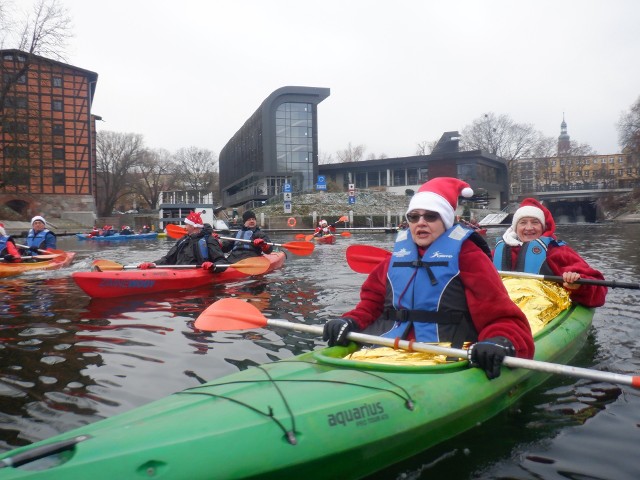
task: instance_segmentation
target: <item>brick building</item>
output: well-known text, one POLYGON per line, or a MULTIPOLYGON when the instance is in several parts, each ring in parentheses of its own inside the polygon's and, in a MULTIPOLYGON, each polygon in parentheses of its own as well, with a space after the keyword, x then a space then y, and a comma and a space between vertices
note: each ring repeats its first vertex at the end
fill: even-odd
POLYGON ((91 114, 91 106, 98 77, 96 73, 53 60, 17 50, 0 50, 0 206, 8 207, 26 218, 36 214, 46 215, 48 220, 77 216, 79 212, 95 213, 96 175, 95 120, 101 118, 91 114))

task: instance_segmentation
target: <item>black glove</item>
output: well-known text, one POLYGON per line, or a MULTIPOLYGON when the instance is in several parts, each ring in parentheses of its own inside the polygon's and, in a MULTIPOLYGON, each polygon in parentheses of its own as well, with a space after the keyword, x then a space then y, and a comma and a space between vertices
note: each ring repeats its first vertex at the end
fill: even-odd
POLYGON ((34 254, 38 254, 39 250, 40 249, 36 246, 31 246, 30 248, 29 246, 29 251, 33 252, 34 254))
POLYGON ((323 340, 328 342, 329 347, 337 345, 346 346, 350 343, 347 334, 357 329, 354 320, 347 318, 340 318, 338 319, 333 319, 326 322, 323 329, 323 340))
POLYGON ((472 345, 469 351, 469 360, 473 366, 478 366, 484 370, 488 379, 493 379, 499 377, 501 373, 501 366, 506 356, 515 356, 516 352, 512 343, 506 337, 492 337, 476 343, 472 345))
POLYGON ((11 254, 7 254, 3 257, 5 261, 11 261, 15 260, 16 257, 13 255, 11 254))

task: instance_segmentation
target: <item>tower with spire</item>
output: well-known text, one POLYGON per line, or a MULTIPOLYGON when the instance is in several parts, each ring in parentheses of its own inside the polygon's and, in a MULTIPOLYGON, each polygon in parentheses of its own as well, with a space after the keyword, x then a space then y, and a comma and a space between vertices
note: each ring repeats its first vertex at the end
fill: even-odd
POLYGON ((564 112, 563 113, 563 119, 561 125, 561 133, 558 139, 558 146, 557 148, 558 152, 558 156, 567 155, 570 150, 570 137, 567 132, 567 125, 565 121, 564 112))

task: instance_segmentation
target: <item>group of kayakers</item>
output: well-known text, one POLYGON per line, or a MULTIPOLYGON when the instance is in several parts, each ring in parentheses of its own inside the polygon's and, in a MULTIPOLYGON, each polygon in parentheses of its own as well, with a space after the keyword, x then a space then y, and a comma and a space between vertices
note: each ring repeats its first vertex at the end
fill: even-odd
POLYGON ((40 253, 44 253, 48 250, 56 249, 57 243, 56 235, 46 227, 46 220, 41 215, 36 215, 31 220, 31 228, 27 234, 26 245, 22 245, 16 244, 12 236, 8 235, 4 227, 4 224, 0 223, 0 256, 4 261, 16 263, 25 260, 31 260, 40 253))
POLYGON ((441 177, 425 182, 412 198, 405 214, 410 230, 397 233, 393 254, 372 271, 361 287, 360 301, 355 308, 324 324, 323 338, 330 346, 348 344, 348 332, 364 330, 381 319, 389 321, 390 326, 382 336, 424 342, 450 342, 455 349, 470 345, 469 361, 484 370, 489 379, 499 377, 501 365, 507 355, 532 359, 535 345, 526 315, 510 300, 497 269, 542 273, 549 272, 562 277, 572 299, 590 308, 604 305, 607 288, 576 283, 580 278, 603 279, 603 275, 591 267, 573 250, 555 237, 555 223, 549 211, 535 199, 525 199, 514 215, 512 224, 496 247, 494 256, 483 237, 472 229, 454 222, 459 196, 469 198, 474 194, 468 183, 455 178, 441 177))
POLYGON ((143 262, 137 266, 142 269, 154 268, 159 265, 200 265, 205 269, 213 271, 224 271, 225 267, 216 270, 216 266, 233 264, 246 258, 268 254, 273 251, 273 246, 268 236, 258 227, 255 213, 249 210, 244 212, 242 218, 243 224, 234 237, 238 240, 222 240, 209 224, 204 223, 199 212, 192 212, 186 217, 185 222, 186 235, 176 241, 172 248, 160 259, 150 262, 143 262))
MULTIPOLYGON (((111 225, 107 224, 100 228, 95 225, 90 233, 89 231, 89 238, 96 237, 106 237, 116 235, 135 235, 136 233, 131 227, 127 225, 123 225, 119 230, 111 225)), ((151 228, 146 225, 144 225, 140 231, 140 233, 147 233, 151 232, 151 228)))

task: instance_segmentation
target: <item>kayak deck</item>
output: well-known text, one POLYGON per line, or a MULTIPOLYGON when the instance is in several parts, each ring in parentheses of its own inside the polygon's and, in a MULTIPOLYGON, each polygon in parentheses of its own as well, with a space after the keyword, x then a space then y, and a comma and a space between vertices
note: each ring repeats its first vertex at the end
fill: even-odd
POLYGON ((88 234, 76 234, 76 237, 80 240, 108 241, 121 241, 140 240, 157 239, 159 234, 156 232, 149 232, 151 233, 137 234, 123 235, 119 234, 115 234, 107 236, 97 236, 99 235, 92 236, 88 234))
MULTIPOLYGON (((230 282, 251 276, 231 267, 220 273, 214 273, 200 268, 186 269, 172 269, 161 267, 143 270, 128 270, 93 272, 73 272, 72 277, 76 284, 86 293, 93 298, 109 298, 133 295, 150 294, 160 292, 196 288, 206 285, 230 282)), ((271 262, 266 274, 281 267, 285 260, 285 255, 282 251, 263 256, 271 262)))
POLYGON ((75 252, 64 252, 60 251, 55 258, 52 258, 47 260, 31 262, 32 261, 23 261, 18 263, 8 262, 4 262, 0 263, 0 278, 18 275, 28 271, 39 270, 53 270, 65 267, 71 264, 76 254, 75 252))
MULTIPOLYGON (((522 369, 503 369, 500 378, 489 381, 482 370, 468 367, 466 361, 434 366, 404 366, 371 364, 348 360, 342 357, 356 348, 352 345, 348 348, 333 347, 245 370, 178 393, 128 412, 0 456, 0 462, 28 457, 39 448, 58 446, 62 452, 47 456, 45 470, 35 471, 45 460, 2 470, 3 478, 45 478, 49 480, 77 478, 108 479, 142 476, 177 479, 234 478, 306 478, 361 478, 448 439, 485 421, 514 403, 525 393, 544 381, 551 374, 522 369)), ((584 344, 593 314, 592 310, 577 306, 564 311, 536 335, 536 360, 566 364, 584 344)))

